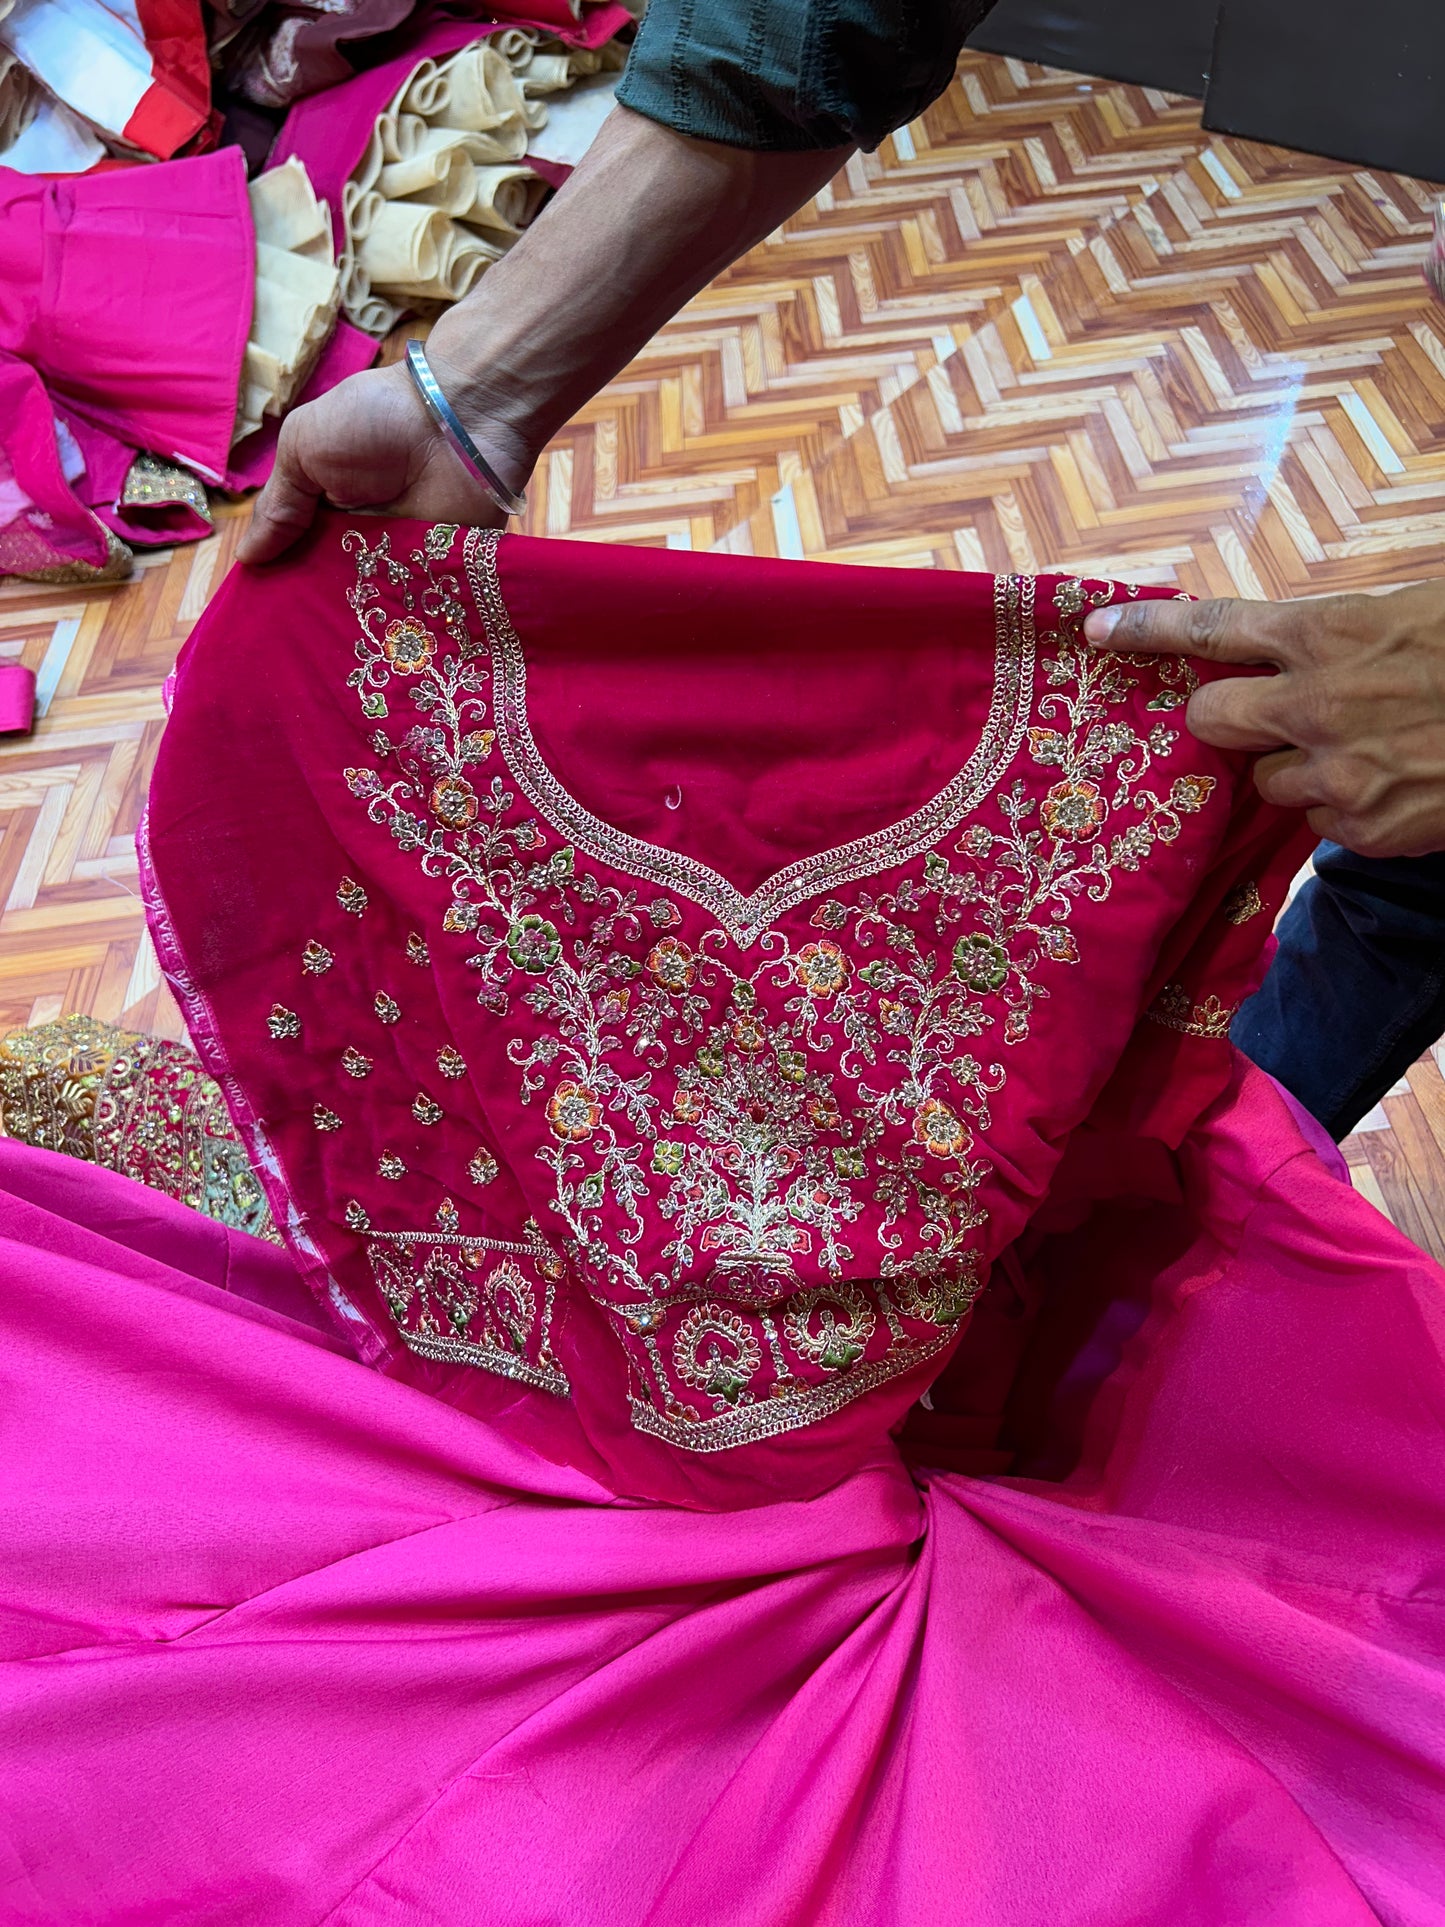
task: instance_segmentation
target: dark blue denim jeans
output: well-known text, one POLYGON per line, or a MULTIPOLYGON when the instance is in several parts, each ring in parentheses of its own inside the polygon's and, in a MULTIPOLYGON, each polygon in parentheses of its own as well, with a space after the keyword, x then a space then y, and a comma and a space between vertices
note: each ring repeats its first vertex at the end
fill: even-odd
POLYGON ((1445 1034, 1445 853, 1406 859, 1369 859, 1324 842, 1314 858, 1315 875, 1300 891, 1279 925, 1279 951, 1260 990, 1242 1006, 1232 1025, 1231 1038, 1244 1053, 1286 1086, 1337 1140, 1343 1137, 1425 1050, 1445 1034))

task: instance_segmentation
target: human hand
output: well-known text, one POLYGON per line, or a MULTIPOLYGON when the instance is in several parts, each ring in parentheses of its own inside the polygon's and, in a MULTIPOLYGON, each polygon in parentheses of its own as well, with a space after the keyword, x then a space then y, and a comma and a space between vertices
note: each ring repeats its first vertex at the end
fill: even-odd
MULTIPOLYGON (((431 520, 499 527, 506 518, 494 498, 439 433, 404 367, 398 365, 355 375, 287 417, 281 429, 274 472, 257 500, 252 518, 238 548, 239 560, 250 565, 269 562, 293 544, 311 524, 321 499, 343 509, 389 513, 431 520)), ((525 478, 532 462, 510 430, 500 427, 486 436, 487 453, 505 477, 525 478)))
POLYGON ((1445 849, 1445 585, 1442 580, 1378 596, 1347 595, 1282 603, 1150 600, 1094 611, 1084 625, 1088 642, 1125 653, 1192 654, 1215 662, 1273 667, 1274 676, 1213 680, 1193 694, 1186 713, 1189 729, 1201 740, 1225 749, 1262 752, 1254 774, 1261 795, 1275 806, 1303 808, 1315 833, 1367 857, 1412 856, 1445 849))

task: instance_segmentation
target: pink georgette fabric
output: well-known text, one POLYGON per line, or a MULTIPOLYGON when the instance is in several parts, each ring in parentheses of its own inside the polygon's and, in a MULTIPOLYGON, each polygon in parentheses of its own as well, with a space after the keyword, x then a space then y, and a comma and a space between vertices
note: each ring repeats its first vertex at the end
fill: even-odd
POLYGON ((1250 797, 1245 770, 1179 731, 1176 671, 1080 662, 1078 615, 1108 585, 1026 584, 587 550, 372 523, 349 539, 335 520, 274 576, 234 577, 184 659, 151 805, 149 880, 157 940, 291 1235, 293 1262, 97 1171, 0 1145, 5 1759, 0 1916, 20 1922, 396 1923, 958 1927, 1437 1927, 1445 1920, 1441 1545, 1445 1311, 1440 1271, 1319 1163, 1269 1082, 1229 1052, 1226 1008, 1249 984, 1299 833, 1250 797), (603 1021, 647 1050, 671 1148, 577 1197, 623 1109, 594 1120, 553 1005, 587 975, 592 918, 612 909, 597 991, 629 990, 603 1021), (749 1248, 694 1240, 678 1286, 659 1226, 735 1194, 738 1151, 771 1135, 786 1209, 749 1248), (929 805, 993 743, 962 814, 758 903, 776 869, 929 805), (521 1284, 487 1299, 491 1246, 529 1210, 548 1222, 555 1318, 541 1354, 521 1284), (587 1240, 609 1249, 629 1195, 646 1205, 636 1249, 666 1316, 635 1332, 587 1240), (1064 853, 1080 886, 1058 920, 989 893, 1012 824, 1015 880, 1064 853), (980 1206, 946 1272, 879 1270, 888 1236, 953 1223, 964 1192, 980 1206), (662 1429, 637 1429, 650 1330, 697 1369, 662 1429), (849 1137, 844 1124, 888 1072, 887 1037, 909 1043, 908 1122, 849 1137), (488 948, 500 833, 525 842, 534 899, 488 948), (974 1042, 937 1073, 922 1047, 909 970, 974 1042), (394 1257, 452 1248, 425 1325, 394 1257), (705 1429, 770 1399, 802 1422, 721 1445, 705 1429), (929 1317, 952 1333, 916 1371, 868 1373, 917 1337, 929 1317), (821 1264, 826 1199, 868 1193, 821 1264), (469 1344, 490 1362, 429 1361, 406 1335, 469 1344), (441 1186, 484 1125, 493 1169, 441 1186), (625 1025, 660 1002, 670 1012, 660 1055, 625 1025), (735 892, 637 848, 713 860, 735 892), (471 775, 436 768, 461 723, 471 775), (667 1322, 711 1304, 715 1342, 667 1322), (816 1391, 852 1376, 858 1394, 830 1412, 816 1391), (877 1204, 922 1171, 898 1220, 877 1204))

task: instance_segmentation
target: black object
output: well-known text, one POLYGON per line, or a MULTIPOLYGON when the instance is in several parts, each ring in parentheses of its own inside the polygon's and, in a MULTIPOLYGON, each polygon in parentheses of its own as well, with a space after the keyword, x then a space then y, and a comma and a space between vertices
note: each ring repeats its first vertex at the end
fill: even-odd
POLYGON ((1445 5, 1435 0, 1329 0, 1221 0, 1212 75, 1205 101, 1204 126, 1210 130, 1246 136, 1313 153, 1435 180, 1445 179, 1445 5))
MULTIPOLYGON (((1219 0, 1000 0, 966 44, 981 51, 1010 55, 1073 71, 1199 97, 1204 96, 1219 0)), ((1256 5, 1258 0, 1243 0, 1242 12, 1256 5)))

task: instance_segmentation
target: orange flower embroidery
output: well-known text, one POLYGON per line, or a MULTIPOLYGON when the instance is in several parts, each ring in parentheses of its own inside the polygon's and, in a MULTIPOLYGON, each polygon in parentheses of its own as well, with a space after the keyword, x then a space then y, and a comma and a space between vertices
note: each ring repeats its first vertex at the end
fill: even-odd
POLYGON ((969 1147, 970 1137, 967 1127, 941 1099, 929 1098, 919 1108, 914 1116, 913 1136, 930 1155, 941 1158, 960 1156, 969 1147))
POLYGON ((586 1085, 573 1080, 563 1080, 558 1085, 547 1106, 546 1115, 549 1126, 555 1136, 567 1142, 581 1142, 590 1137, 601 1121, 602 1106, 596 1092, 586 1085))
POLYGON ((1096 836, 1107 815, 1107 807, 1096 783, 1085 780, 1075 782, 1063 781, 1052 786, 1047 792, 1041 806, 1041 816, 1045 830, 1056 841, 1089 842, 1096 836))
POLYGON ((383 636, 382 652, 391 668, 401 675, 416 675, 429 668, 434 652, 434 640, 429 630, 415 618, 409 616, 396 619, 389 624, 383 636))
POLYGON ((695 978, 695 954, 687 944, 674 937, 665 937, 654 946, 647 959, 647 967, 656 982, 664 989, 679 991, 688 987, 695 978))
POLYGON ((796 975, 798 980, 811 996, 820 998, 833 995, 844 990, 852 967, 838 944, 828 940, 806 943, 798 954, 796 975))

